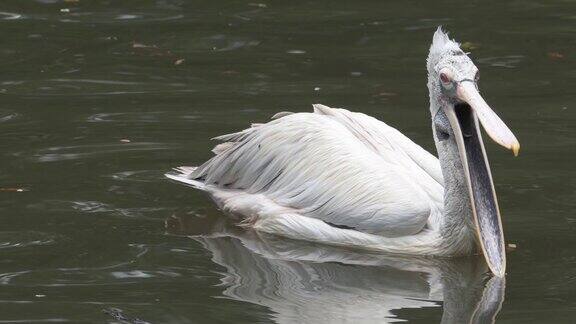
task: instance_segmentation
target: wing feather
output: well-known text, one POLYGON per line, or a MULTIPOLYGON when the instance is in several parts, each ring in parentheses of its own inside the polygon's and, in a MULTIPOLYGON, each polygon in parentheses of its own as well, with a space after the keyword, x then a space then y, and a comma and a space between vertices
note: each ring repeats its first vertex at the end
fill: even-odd
POLYGON ((203 181, 206 185, 239 190, 253 194, 262 194, 279 205, 296 209, 300 215, 320 219, 328 223, 353 228, 367 233, 387 235, 407 235, 416 233, 424 227, 431 212, 442 198, 442 178, 438 160, 392 127, 366 115, 314 104, 314 113, 296 113, 284 115, 265 124, 260 124, 237 133, 220 136, 215 139, 226 142, 226 146, 219 146, 214 157, 190 173, 189 178, 203 181))

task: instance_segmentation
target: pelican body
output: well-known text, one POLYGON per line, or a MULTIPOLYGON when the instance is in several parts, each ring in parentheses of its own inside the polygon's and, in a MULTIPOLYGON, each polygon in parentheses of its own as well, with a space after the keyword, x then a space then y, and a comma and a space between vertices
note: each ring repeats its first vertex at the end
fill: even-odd
POLYGON ((311 113, 277 113, 269 123, 257 124, 240 132, 217 137, 222 143, 213 148, 216 155, 199 167, 181 167, 166 176, 208 192, 223 211, 242 217, 240 224, 257 230, 296 239, 367 250, 398 254, 444 256, 449 257, 482 253, 491 271, 499 277, 504 276, 506 264, 503 233, 496 195, 479 125, 496 142, 518 154, 519 144, 512 132, 490 108, 478 92, 478 70, 470 59, 439 27, 434 35, 427 62, 432 130, 438 154, 438 159, 395 129, 367 115, 317 104, 311 113))

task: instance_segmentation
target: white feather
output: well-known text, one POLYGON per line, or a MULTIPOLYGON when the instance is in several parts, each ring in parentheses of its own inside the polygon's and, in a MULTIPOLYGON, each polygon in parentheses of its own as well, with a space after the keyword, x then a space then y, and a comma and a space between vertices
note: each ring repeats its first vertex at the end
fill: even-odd
POLYGON ((431 231, 436 225, 431 222, 442 212, 443 193, 442 176, 438 160, 395 129, 367 115, 315 104, 313 113, 294 113, 240 132, 216 137, 225 142, 225 146, 219 145, 216 150, 217 155, 196 169, 184 168, 179 175, 169 175, 172 179, 186 183, 211 193, 216 202, 227 212, 243 215, 245 223, 259 230, 300 239, 400 253, 414 253, 431 254, 439 238, 431 231), (411 237, 403 243, 403 237, 411 237))

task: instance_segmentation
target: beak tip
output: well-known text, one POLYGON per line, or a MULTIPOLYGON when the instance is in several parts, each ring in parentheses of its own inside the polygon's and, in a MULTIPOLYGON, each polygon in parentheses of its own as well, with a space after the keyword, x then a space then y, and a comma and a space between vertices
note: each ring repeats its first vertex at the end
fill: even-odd
POLYGON ((519 153, 520 148, 520 144, 517 142, 513 144, 511 149, 512 149, 514 156, 517 157, 519 153))
POLYGON ((505 260, 504 263, 499 265, 489 264, 489 267, 493 275, 494 275, 500 278, 504 278, 506 274, 506 269, 505 260))

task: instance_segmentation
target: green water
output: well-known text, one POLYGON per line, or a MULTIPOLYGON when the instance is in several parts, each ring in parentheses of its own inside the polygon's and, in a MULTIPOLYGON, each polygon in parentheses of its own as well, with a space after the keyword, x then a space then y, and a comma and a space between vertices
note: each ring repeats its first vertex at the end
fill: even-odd
POLYGON ((572 323, 576 318, 576 193, 575 171, 576 7, 575 1, 253 1, 186 1, 182 0, 116 1, 3 0, 0 4, 0 170, 0 323, 127 323, 382 322, 402 319, 417 323, 458 323, 466 321, 509 323, 572 323), (508 243, 518 245, 509 255, 506 282, 491 279, 477 258, 450 261, 397 259, 355 253, 259 235, 233 227, 202 193, 167 181, 162 175, 173 166, 198 164, 210 157, 211 137, 245 128, 251 122, 264 122, 278 110, 309 111, 313 102, 368 113, 396 127, 422 146, 433 151, 426 84, 425 61, 433 30, 441 24, 466 45, 482 74, 481 87, 484 97, 514 131, 523 146, 518 159, 491 142, 487 144, 508 243))

